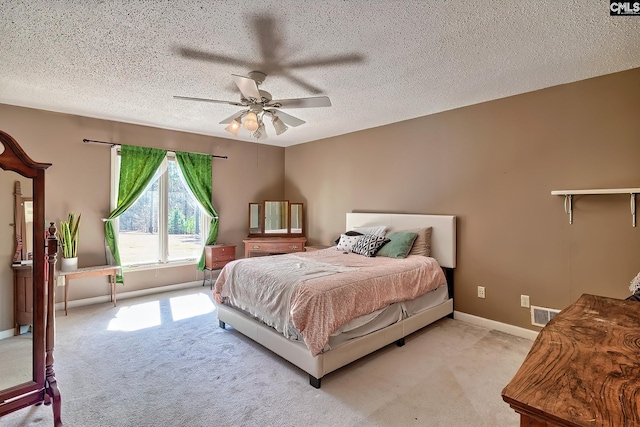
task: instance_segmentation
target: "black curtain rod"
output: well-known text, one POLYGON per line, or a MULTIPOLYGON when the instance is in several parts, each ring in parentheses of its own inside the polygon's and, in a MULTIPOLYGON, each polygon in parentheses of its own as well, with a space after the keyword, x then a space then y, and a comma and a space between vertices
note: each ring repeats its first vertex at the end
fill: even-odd
MULTIPOLYGON (((115 143, 102 141, 86 139, 83 139, 83 142, 86 143, 94 143, 111 145, 112 147, 117 145, 121 145, 122 144, 117 144, 115 143)), ((228 159, 228 156, 210 155, 211 157, 215 158, 228 159)), ((168 150, 171 151, 173 150, 168 150)))

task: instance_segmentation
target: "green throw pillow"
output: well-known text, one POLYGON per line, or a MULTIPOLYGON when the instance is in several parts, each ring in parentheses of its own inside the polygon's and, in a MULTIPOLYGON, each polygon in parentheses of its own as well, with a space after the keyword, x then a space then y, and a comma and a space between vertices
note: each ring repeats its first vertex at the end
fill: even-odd
POLYGON ((393 232, 386 236, 390 241, 380 248, 376 254, 376 256, 382 256, 396 258, 406 258, 409 253, 418 234, 413 232, 393 232))

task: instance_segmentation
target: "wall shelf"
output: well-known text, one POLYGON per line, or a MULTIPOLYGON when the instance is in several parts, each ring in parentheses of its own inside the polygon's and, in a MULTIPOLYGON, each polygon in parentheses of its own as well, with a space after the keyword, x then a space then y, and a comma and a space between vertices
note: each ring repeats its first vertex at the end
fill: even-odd
POLYGON ((551 191, 551 195, 565 196, 564 207, 565 211, 569 216, 569 223, 573 224, 573 195, 600 195, 623 194, 630 194, 630 206, 632 217, 632 226, 636 228, 636 194, 640 194, 640 188, 620 188, 618 189, 595 189, 573 190, 555 190, 551 191))

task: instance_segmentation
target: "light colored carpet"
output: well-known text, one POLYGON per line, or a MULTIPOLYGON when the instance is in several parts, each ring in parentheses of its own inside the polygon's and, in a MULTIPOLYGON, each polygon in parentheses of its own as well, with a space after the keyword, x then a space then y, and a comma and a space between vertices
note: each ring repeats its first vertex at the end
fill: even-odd
MULTIPOLYGON (((62 419, 67 427, 216 426, 518 426, 520 417, 501 399, 501 390, 510 380, 526 356, 532 341, 450 319, 444 319, 408 337, 404 347, 389 346, 323 378, 321 390, 308 385, 307 374, 235 331, 220 329, 208 287, 198 287, 179 291, 120 301, 117 308, 107 304, 70 309, 68 317, 58 313, 55 369, 62 396, 62 419)), ((52 426, 52 410, 47 405, 23 409, 0 418, 0 426, 52 426)))
POLYGON ((0 340, 0 389, 4 389, 14 385, 24 383, 32 380, 32 344, 32 335, 29 331, 23 334, 0 340))

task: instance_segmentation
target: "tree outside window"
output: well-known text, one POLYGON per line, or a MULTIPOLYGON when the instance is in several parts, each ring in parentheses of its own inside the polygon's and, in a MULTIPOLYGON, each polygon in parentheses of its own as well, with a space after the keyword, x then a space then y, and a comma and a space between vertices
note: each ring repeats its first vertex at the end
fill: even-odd
POLYGON ((182 261, 197 261, 201 255, 207 233, 208 223, 205 219, 204 213, 186 185, 176 161, 169 153, 155 179, 128 210, 118 218, 118 242, 122 265, 133 265, 163 263, 182 261))

